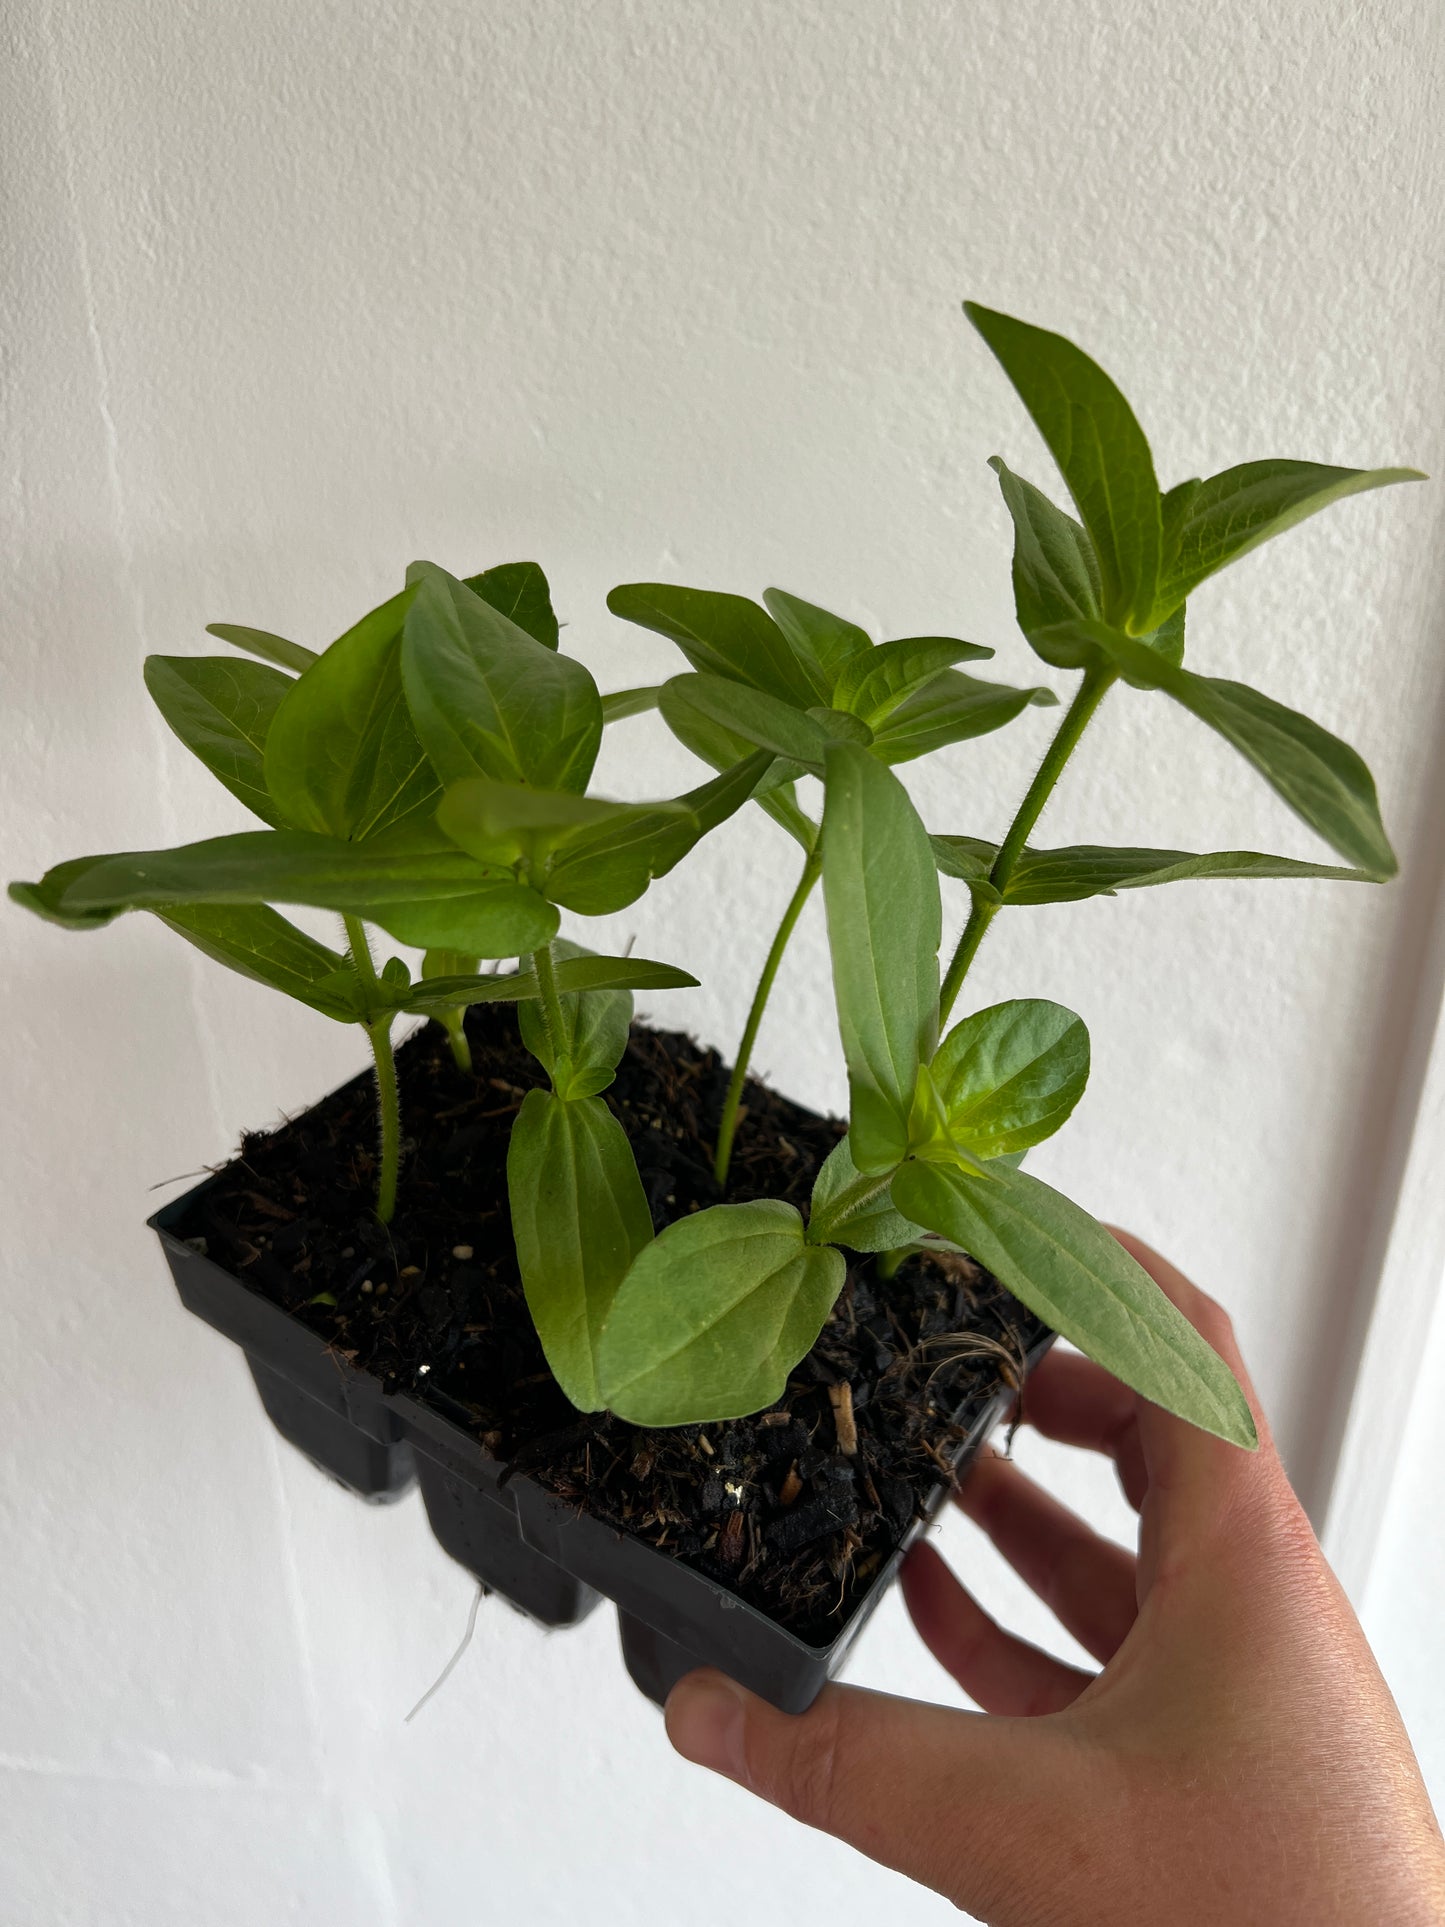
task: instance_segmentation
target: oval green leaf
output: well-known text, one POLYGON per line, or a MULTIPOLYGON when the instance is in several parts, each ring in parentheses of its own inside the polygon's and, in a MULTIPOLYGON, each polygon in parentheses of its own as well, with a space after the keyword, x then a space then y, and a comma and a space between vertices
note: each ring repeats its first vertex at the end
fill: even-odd
POLYGON ((768 1406, 782 1394, 789 1373, 814 1343, 847 1277, 840 1251, 805 1244, 801 1217, 791 1205, 775 1200, 714 1206, 673 1223, 640 1252, 617 1292, 597 1346, 598 1387, 605 1406, 631 1424, 669 1426, 741 1417, 768 1406))
POLYGON ((603 1101, 595 1097, 569 1101, 546 1091, 529 1091, 512 1127, 506 1163, 513 1233, 527 1304, 548 1362, 564 1393, 581 1411, 599 1410, 605 1402, 599 1388, 598 1339, 625 1275, 652 1238, 651 1217, 629 1140, 603 1101))
POLYGON ((1071 1010, 1040 998, 1003 1002, 972 1014, 950 1029, 929 1067, 946 1115, 948 1136, 958 1147, 981 1161, 1018 1152, 1047 1139, 1066 1121, 1086 1088, 1090 1065, 1089 1037, 1084 1023, 1071 1010))

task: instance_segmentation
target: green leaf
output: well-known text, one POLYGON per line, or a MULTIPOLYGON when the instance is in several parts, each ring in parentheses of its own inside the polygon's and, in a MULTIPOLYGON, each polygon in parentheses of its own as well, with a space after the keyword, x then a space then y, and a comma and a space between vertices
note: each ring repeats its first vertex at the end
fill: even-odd
POLYGON ((949 1136, 955 1145, 981 1161, 1022 1151, 1052 1135, 1067 1120, 1086 1087, 1091 1059, 1086 1026, 1072 1011, 1046 1000, 1025 999, 1001 1003, 971 1014, 948 1032, 932 1061, 931 1072, 946 1111, 949 1136))
POLYGON ((969 302, 964 310, 1001 364, 1058 463, 1098 559, 1104 618, 1138 632, 1150 627, 1160 567, 1161 539, 1160 496, 1148 442, 1127 401, 1112 380, 1081 350, 1061 336, 969 302))
POLYGON ((1003 498, 1014 525, 1015 539, 1012 573, 1017 617, 1021 631, 1037 653, 1054 667, 1073 670, 1085 666, 1091 651, 1074 638, 1072 625, 1103 620, 1098 562, 1084 529, 1033 485, 1011 471, 999 456, 989 462, 998 477, 1003 498))
POLYGON ((908 1121, 919 1065, 932 1055, 937 1036, 939 983, 936 955, 941 936, 941 907, 937 875, 927 834, 903 786, 871 754, 851 744, 828 750, 823 828, 823 877, 831 957, 840 1032, 849 1075, 851 1152, 861 1172, 876 1173, 899 1163, 907 1151, 908 1121))
POLYGON ((819 717, 766 692, 716 676, 697 674, 678 676, 665 685, 660 709, 679 739, 689 716, 726 733, 754 748, 764 748, 790 765, 786 776, 795 775, 800 768, 820 772, 828 744, 836 735, 819 717))
POLYGON ((959 835, 933 835, 930 839, 936 864, 941 873, 964 882, 987 901, 1002 902, 1003 898, 988 882, 989 873, 1000 846, 982 839, 959 835))
POLYGON ((525 1098, 510 1133, 507 1168, 513 1234, 528 1307, 552 1372, 567 1397, 582 1411, 599 1410, 604 1403, 598 1376, 598 1339, 625 1275, 652 1238, 651 1216, 628 1138, 605 1104, 597 1096, 570 1100, 534 1089, 525 1098))
MULTIPOLYGON (((643 990, 697 987, 697 980, 683 970, 647 959, 587 956, 560 962, 555 966, 556 985, 563 994, 611 989, 643 990)), ((431 1015, 459 1006, 487 1002, 524 1002, 540 997, 540 987, 531 968, 512 973, 431 979, 414 986, 405 1008, 414 1014, 431 1015)))
POLYGON ((537 563, 527 561, 500 565, 474 576, 462 578, 464 585, 496 611, 537 642, 555 652, 559 646, 559 625, 552 606, 547 578, 537 563))
POLYGON ((366 908, 365 916, 401 942, 421 949, 450 948, 488 959, 501 959, 527 954, 554 937, 559 921, 556 909, 536 892, 516 882, 501 880, 481 885, 472 893, 433 900, 377 901, 366 908))
POLYGON ((429 832, 407 826, 361 844, 294 831, 249 832, 165 850, 124 853, 85 861, 61 889, 60 911, 162 907, 177 903, 297 903, 362 915, 417 948, 454 948, 476 956, 502 957, 526 953, 550 939, 557 926, 557 910, 534 891, 480 864, 429 832))
POLYGON ((535 865, 544 865, 549 852, 563 839, 580 828, 619 822, 635 807, 569 792, 542 789, 480 777, 471 777, 448 786, 436 816, 438 824, 448 837, 480 862, 508 867, 523 859, 535 865))
POLYGON ((1120 669, 1140 686, 1162 689, 1230 742, 1251 763, 1289 807, 1349 863, 1381 880, 1395 875, 1398 865, 1382 823, 1374 782, 1365 763, 1353 749, 1312 720, 1248 686, 1229 680, 1203 677, 1162 660, 1137 640, 1113 635, 1108 645, 1120 669))
POLYGON ((1263 460, 1236 466, 1203 481, 1185 483, 1165 497, 1163 568, 1153 614, 1156 623, 1183 602, 1198 584, 1230 563, 1341 498, 1401 482, 1427 479, 1421 472, 1410 468, 1354 469, 1287 460, 1263 460))
POLYGON ((909 761, 954 742, 974 738, 1003 727, 1029 706, 1054 706, 1058 699, 1045 687, 1019 688, 979 680, 957 671, 947 670, 903 701, 874 732, 873 754, 891 766, 909 761))
MULTIPOLYGON (((659 711, 671 731, 683 745, 716 770, 728 770, 757 752, 753 741, 718 719, 714 705, 699 705, 693 701, 693 691, 705 681, 715 686, 717 679, 682 674, 660 687, 659 711)), ((758 802, 805 773, 803 764, 780 757, 775 759, 753 793, 758 802)), ((789 717, 800 714, 796 710, 788 710, 789 717)))
POLYGON ((604 915, 626 907, 642 895, 652 881, 667 874, 703 837, 737 811, 750 798, 770 764, 766 752, 759 752, 681 797, 663 803, 626 806, 624 814, 594 827, 576 830, 557 846, 543 885, 550 900, 584 915, 604 915))
POLYGON ((857 658, 846 667, 839 678, 833 697, 834 707, 854 714, 875 729, 884 722, 908 697, 921 690, 956 662, 991 657, 992 650, 950 638, 916 637, 880 644, 865 658, 857 658))
POLYGON ((804 709, 818 700, 820 693, 780 626, 758 605, 740 596, 653 583, 633 583, 614 587, 606 601, 611 613, 663 635, 678 645, 694 670, 742 683, 804 709))
MULTIPOLYGON (((920 1241, 925 1235, 922 1229, 902 1216, 893 1205, 889 1192, 885 1189, 856 1214, 840 1225, 828 1241, 862 1253, 897 1250, 920 1241)), ((846 1136, 841 1139, 819 1169, 811 1197, 810 1219, 819 1215, 860 1178, 846 1136)))
POLYGON ((995 1162, 984 1177, 933 1165, 909 1163, 893 1181, 893 1197, 901 1210, 969 1253, 1041 1319, 1141 1395, 1196 1426, 1236 1444, 1254 1448, 1257 1433, 1244 1395, 1230 1370, 1144 1271, 1103 1227, 1071 1201, 1033 1177, 995 1162))
POLYGON ((293 679, 259 663, 227 658, 175 658, 152 655, 145 660, 144 672, 147 689, 173 732, 241 802, 274 828, 285 824, 265 785, 264 752, 269 728, 280 702, 295 685, 293 679))
POLYGON ((244 625, 217 622, 206 625, 206 632, 283 670, 302 673, 319 659, 316 652, 271 632, 244 625))
POLYGON ((662 694, 662 685, 635 687, 602 695, 604 723, 611 723, 657 708, 662 694))
POLYGON ((65 896, 70 886, 97 864, 110 860, 104 857, 84 856, 51 867, 37 882, 15 881, 8 885, 7 893, 10 899, 46 921, 67 929, 79 931, 100 928, 110 923, 129 906, 122 904, 75 905, 66 903, 65 896))
MULTIPOLYGON (((1301 861, 1252 851, 1194 853, 1180 850, 1099 846, 1068 846, 1052 849, 1024 849, 1002 894, 1005 903, 1031 906, 1070 902, 1178 881, 1311 878, 1375 882, 1381 879, 1371 871, 1301 861)), ((978 838, 939 836, 932 839, 939 870, 970 883, 985 879, 999 847, 978 838)))
POLYGON ((601 697, 583 665, 543 645, 460 582, 432 564, 417 563, 409 571, 416 597, 406 615, 402 660, 407 699, 422 742, 444 786, 480 776, 553 790, 584 792, 600 746, 603 723, 601 697))
POLYGON ((158 919, 212 959, 245 976, 279 990, 340 1022, 358 1021, 356 1000, 333 985, 339 974, 354 988, 355 976, 345 957, 314 939, 265 905, 189 905, 172 905, 154 912, 158 919))
POLYGON ((413 591, 408 588, 369 613, 304 671, 276 709, 266 740, 264 770, 266 787, 280 812, 299 829, 360 841, 408 820, 428 817, 436 806, 437 784, 407 712, 401 681, 400 632, 413 591))
POLYGON ((763 603, 790 645, 822 702, 831 702, 838 677, 853 659, 872 650, 871 639, 860 627, 816 605, 772 587, 764 592, 763 603))
MULTIPOLYGON (((558 1097, 573 1099, 595 1096, 612 1084, 628 1042, 633 1013, 633 998, 626 990, 607 988, 560 994, 563 1034, 557 1039, 550 1034, 540 1002, 526 1003, 518 1013, 523 1044, 547 1071, 558 1097)), ((581 946, 559 939, 552 946, 555 963, 590 956, 581 946)))
POLYGON ((596 1348, 598 1388, 604 1404, 626 1422, 643 1426, 667 1426, 735 1418, 763 1409, 782 1395, 790 1369, 810 1350, 843 1285, 847 1269, 840 1251, 805 1244, 801 1217, 790 1204, 766 1200, 714 1206, 673 1223, 639 1253, 617 1292, 596 1348))

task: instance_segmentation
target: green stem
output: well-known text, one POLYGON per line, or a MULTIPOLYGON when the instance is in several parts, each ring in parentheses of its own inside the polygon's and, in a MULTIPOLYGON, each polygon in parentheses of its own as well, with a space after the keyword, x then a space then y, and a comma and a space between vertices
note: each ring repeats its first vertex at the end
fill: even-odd
POLYGON ((1030 835, 1069 758, 1115 676, 1111 670, 1088 670, 993 861, 987 880, 1001 899, 986 902, 976 898, 943 983, 940 1001, 940 1024, 945 1026, 961 986, 987 930, 1000 905, 1004 890, 1030 835))
MULTIPOLYGON (((400 1112, 395 1062, 391 1044, 392 1014, 388 1011, 363 1020, 373 1054, 378 1086, 381 1162, 375 1213, 381 1223, 389 1223, 395 1211, 400 1155, 400 1112)), ((380 988, 363 923, 359 918, 348 915, 343 917, 353 967, 368 1006, 380 988)))
POLYGON ((388 1016, 366 1026, 374 1057, 378 1089, 381 1150, 381 1165, 375 1213, 382 1224, 389 1223, 395 1211, 399 1171, 400 1131, 399 1095, 394 1055, 391 1044, 391 1020, 388 1016))
POLYGON ((765 960, 737 1052, 722 1110, 713 1168, 720 1187, 726 1184, 744 1084, 762 1018, 784 953, 803 908, 821 873, 821 844, 816 838, 794 893, 787 906, 765 960))
POLYGON ((556 981, 550 943, 532 953, 532 961, 541 994, 541 1004, 543 1020, 552 1048, 554 1061, 560 1062, 565 1053, 566 1025, 556 981))
MULTIPOLYGON (((448 1038, 453 1057, 459 1071, 470 1074, 473 1067, 469 1044, 465 1031, 465 1006, 455 1006, 439 1014, 438 1019, 448 1038)), ((423 975, 445 976, 469 974, 475 972, 479 959, 461 952, 450 950, 436 950, 427 952, 423 975)))

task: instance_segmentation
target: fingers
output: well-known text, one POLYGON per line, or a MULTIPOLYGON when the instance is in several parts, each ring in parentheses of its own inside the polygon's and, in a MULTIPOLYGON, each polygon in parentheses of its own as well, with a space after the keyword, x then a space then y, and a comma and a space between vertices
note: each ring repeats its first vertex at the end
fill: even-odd
POLYGON ((1030 1718, 1057 1712, 1072 1704, 1093 1677, 1068 1665, 998 1626, 959 1582, 933 1547, 922 1541, 912 1551, 902 1570, 902 1589, 914 1626, 935 1658, 984 1712, 1015 1718, 1030 1718))
POLYGON ((1046 1356, 1027 1382, 1021 1406, 1021 1419, 1045 1437, 1073 1446, 1105 1453, 1113 1458, 1125 1496, 1137 1512, 1147 1489, 1147 1474, 1137 1426, 1138 1400, 1134 1393, 1095 1362, 1080 1355, 1055 1349, 1046 1356))
POLYGON ((1222 1536, 1237 1539, 1242 1515, 1294 1503, 1225 1310, 1141 1240, 1111 1227, 1114 1235, 1234 1371, 1249 1400, 1259 1436, 1258 1451, 1250 1453, 1207 1434, 1142 1399, 1138 1401, 1138 1435, 1149 1479, 1140 1555, 1141 1587, 1149 1587, 1162 1564, 1184 1554, 1203 1555, 1222 1536))
POLYGON ((990 1451, 980 1455, 955 1498, 963 1512, 981 1527, 1006 1560, 1095 1659, 1107 1664, 1127 1636, 1137 1615, 1136 1564, 1133 1554, 1098 1534, 1004 1458, 990 1451))
POLYGON ((783 1714, 715 1671, 690 1674, 676 1685, 665 1707, 669 1740, 685 1758, 726 1775, 800 1821, 841 1838, 879 1862, 923 1882, 975 1913, 991 1913, 997 1893, 1037 1874, 1037 1822, 1063 1799, 1063 1771, 1041 1729, 831 1684, 801 1717, 783 1714))

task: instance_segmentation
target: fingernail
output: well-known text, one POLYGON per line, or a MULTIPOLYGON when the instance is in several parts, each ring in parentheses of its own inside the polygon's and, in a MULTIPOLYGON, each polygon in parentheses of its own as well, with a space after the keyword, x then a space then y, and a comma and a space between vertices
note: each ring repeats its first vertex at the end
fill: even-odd
POLYGON ((745 1697, 742 1689, 721 1673, 709 1671, 688 1675, 674 1687, 666 1702, 665 1717, 668 1736, 675 1749, 687 1760, 722 1774, 739 1783, 746 1784, 744 1748, 745 1697))

